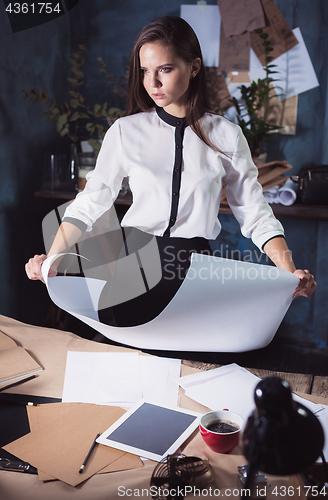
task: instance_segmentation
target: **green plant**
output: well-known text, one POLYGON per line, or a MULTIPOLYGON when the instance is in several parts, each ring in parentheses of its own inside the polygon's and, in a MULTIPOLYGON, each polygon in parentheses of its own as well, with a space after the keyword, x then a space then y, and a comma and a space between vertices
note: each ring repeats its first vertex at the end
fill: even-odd
MULTIPOLYGON (((100 148, 100 142, 103 138, 109 125, 116 119, 124 115, 124 111, 119 108, 107 108, 108 103, 99 104, 95 104, 92 109, 85 102, 85 98, 82 93, 81 88, 85 83, 85 76, 82 68, 85 62, 85 53, 87 49, 84 45, 80 45, 78 50, 73 53, 70 62, 71 75, 67 79, 71 87, 68 91, 69 97, 69 101, 58 104, 55 98, 51 98, 40 87, 38 93, 33 89, 29 92, 23 90, 25 99, 30 99, 35 102, 39 102, 44 106, 52 100, 52 105, 43 111, 43 115, 47 117, 47 121, 56 121, 56 129, 60 136, 68 136, 70 140, 74 143, 82 139, 88 139, 88 142, 93 148, 97 156, 100 148), (103 123, 105 119, 107 122, 106 127, 103 123)), ((114 76, 108 83, 114 85, 114 76)), ((114 92, 118 90, 114 87, 114 92)))
POLYGON ((243 85, 239 87, 242 99, 240 103, 234 96, 232 101, 236 109, 238 123, 242 129, 248 143, 253 156, 257 156, 263 152, 264 144, 282 127, 268 122, 268 113, 270 101, 276 95, 274 91, 273 83, 280 80, 272 77, 279 72, 275 70, 276 64, 270 64, 273 59, 270 55, 272 48, 267 34, 260 29, 255 31, 261 38, 263 42, 265 54, 265 64, 264 69, 266 73, 265 78, 252 81, 249 86, 243 85))

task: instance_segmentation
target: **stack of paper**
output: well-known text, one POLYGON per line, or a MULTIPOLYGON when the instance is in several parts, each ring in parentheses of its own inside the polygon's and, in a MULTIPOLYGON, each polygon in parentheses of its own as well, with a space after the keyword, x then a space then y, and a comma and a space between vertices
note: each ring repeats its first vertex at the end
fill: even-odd
POLYGON ((141 355, 137 353, 91 352, 80 352, 68 351, 62 402, 79 402, 130 406, 142 399, 155 404, 172 407, 177 407, 179 386, 176 380, 180 377, 181 360, 141 355))
POLYGON ((14 382, 26 377, 36 374, 44 370, 30 355, 26 350, 16 344, 14 340, 1 332, 0 333, 0 385, 6 384, 9 382, 14 382))
MULTIPOLYGON (((256 386, 261 379, 251 373, 247 370, 233 363, 219 368, 180 378, 179 383, 185 390, 185 394, 192 399, 213 410, 217 410, 228 409, 241 415, 246 421, 248 417, 255 408, 254 397, 254 390, 256 386)), ((293 398, 311 410, 315 414, 319 412, 323 409, 322 405, 315 404, 294 394, 293 398)))

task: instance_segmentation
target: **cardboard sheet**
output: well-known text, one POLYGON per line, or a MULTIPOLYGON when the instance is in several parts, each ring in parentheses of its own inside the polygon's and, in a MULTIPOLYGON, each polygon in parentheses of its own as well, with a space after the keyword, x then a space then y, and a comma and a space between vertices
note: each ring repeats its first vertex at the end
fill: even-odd
POLYGON ((23 347, 19 346, 11 339, 0 330, 0 389, 20 380, 39 373, 44 370, 23 347))
POLYGON ((220 44, 219 71, 229 72, 230 71, 248 71, 250 66, 250 33, 248 32, 238 35, 230 37, 227 37, 225 33, 225 28, 223 25, 221 29, 220 44))
MULTIPOLYGON (((129 328, 108 326, 94 319, 94 313, 88 318, 88 313, 92 308, 92 303, 96 303, 98 299, 94 295, 85 311, 81 310, 80 303, 76 301, 76 290, 81 288, 80 281, 86 278, 57 277, 48 278, 48 271, 56 256, 51 257, 44 262, 42 272, 51 298, 60 307, 69 312, 112 340, 139 348, 182 351, 197 351, 240 352, 264 347, 271 341, 287 310, 292 301, 292 294, 299 281, 293 274, 285 270, 274 267, 197 254, 192 254, 192 261, 185 280, 175 296, 162 313, 149 323, 129 328)), ((88 286, 89 292, 93 293, 92 287, 88 286)))
POLYGON ((225 111, 229 108, 233 106, 233 104, 231 101, 231 96, 229 92, 224 74, 219 72, 217 68, 208 68, 206 73, 207 77, 207 86, 208 94, 210 105, 210 109, 216 112, 221 113, 225 111))
POLYGON ((281 100, 275 95, 271 100, 268 109, 267 120, 270 124, 275 125, 283 127, 276 132, 282 135, 296 135, 297 116, 298 94, 283 100, 281 100))
POLYGON ((226 36, 229 37, 243 34, 245 31, 250 32, 254 30, 265 26, 264 14, 260 0, 217 0, 220 12, 220 13, 226 36))
MULTIPOLYGON (((268 34, 273 50, 269 55, 275 59, 286 52, 296 45, 297 45, 298 41, 274 0, 261 0, 264 13, 269 25, 263 28, 263 32, 268 34)), ((265 53, 262 38, 253 31, 251 34, 251 46, 260 60, 263 67, 265 64, 265 53)))
POLYGON ((56 403, 29 408, 29 418, 34 413, 34 421, 32 425, 32 432, 5 446, 5 450, 28 462, 48 475, 61 480, 74 487, 109 465, 115 470, 122 470, 124 452, 100 445, 95 448, 89 460, 83 473, 79 475, 79 470, 97 433, 103 432, 126 412, 122 408, 78 403, 56 403), (119 458, 123 458, 118 469, 113 465, 119 458))

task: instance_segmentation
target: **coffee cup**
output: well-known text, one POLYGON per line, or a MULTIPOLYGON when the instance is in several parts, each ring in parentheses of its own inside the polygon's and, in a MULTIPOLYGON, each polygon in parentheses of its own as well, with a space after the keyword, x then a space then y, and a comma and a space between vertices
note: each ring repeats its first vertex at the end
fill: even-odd
POLYGON ((237 413, 227 410, 222 410, 220 411, 212 411, 202 416, 199 427, 200 428, 200 432, 204 441, 212 451, 219 453, 229 453, 238 445, 240 437, 240 433, 244 425, 244 419, 237 413))

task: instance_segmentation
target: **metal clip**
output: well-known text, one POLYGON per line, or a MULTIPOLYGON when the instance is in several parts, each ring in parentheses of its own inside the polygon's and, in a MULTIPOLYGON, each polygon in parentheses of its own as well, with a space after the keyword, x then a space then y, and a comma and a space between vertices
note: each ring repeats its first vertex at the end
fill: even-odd
POLYGON ((0 458, 0 470, 7 470, 25 472, 29 470, 31 465, 26 462, 24 462, 12 461, 6 458, 0 458))

